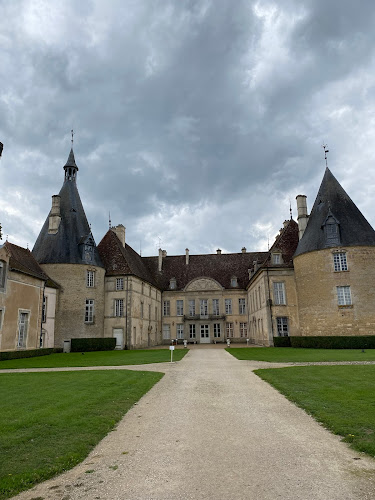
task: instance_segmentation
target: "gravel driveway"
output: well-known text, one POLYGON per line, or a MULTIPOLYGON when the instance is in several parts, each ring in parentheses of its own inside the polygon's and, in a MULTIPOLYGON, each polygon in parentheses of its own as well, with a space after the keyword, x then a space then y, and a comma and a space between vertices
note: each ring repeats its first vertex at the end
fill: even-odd
POLYGON ((164 378, 131 409, 118 425, 93 451, 83 463, 70 471, 15 497, 20 500, 74 500, 78 499, 139 500, 205 499, 288 500, 338 500, 375 499, 375 461, 350 449, 335 436, 326 431, 302 410, 296 407, 253 373, 252 369, 272 364, 244 361, 239 361, 222 349, 192 349, 182 361, 173 364, 167 363, 124 368, 166 372, 164 378))

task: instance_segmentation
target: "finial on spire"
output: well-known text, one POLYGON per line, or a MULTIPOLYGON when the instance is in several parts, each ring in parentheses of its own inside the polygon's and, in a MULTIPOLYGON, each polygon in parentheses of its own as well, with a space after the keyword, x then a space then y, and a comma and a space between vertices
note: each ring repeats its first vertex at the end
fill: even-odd
POLYGON ((74 132, 72 128, 71 133, 71 138, 72 136, 71 140, 72 146, 73 148, 74 136, 74 132))
POLYGON ((325 155, 325 159, 326 167, 328 167, 327 160, 327 153, 330 151, 327 149, 327 145, 325 144, 322 145, 322 146, 324 150, 325 155))
POLYGON ((292 214, 292 209, 291 200, 289 200, 290 204, 290 210, 289 208, 290 214, 290 219, 291 221, 293 217, 292 214))
POLYGON ((110 210, 109 213, 109 229, 111 229, 111 221, 110 210))

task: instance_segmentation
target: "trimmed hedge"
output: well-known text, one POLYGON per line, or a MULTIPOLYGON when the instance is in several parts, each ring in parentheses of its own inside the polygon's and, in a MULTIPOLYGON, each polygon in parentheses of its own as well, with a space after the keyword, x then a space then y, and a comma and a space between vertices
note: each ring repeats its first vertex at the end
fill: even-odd
POLYGON ((291 347, 291 342, 290 337, 273 337, 274 347, 291 347))
POLYGON ((274 337, 274 347, 283 347, 308 348, 331 349, 375 349, 375 335, 371 336, 303 336, 281 337, 274 337), (284 339, 289 339, 289 344, 286 343, 284 339))
POLYGON ((42 356, 47 355, 53 354, 54 350, 53 348, 39 348, 41 349, 24 350, 14 351, 0 352, 0 361, 4 360, 17 359, 42 356))
POLYGON ((82 352, 99 351, 103 351, 114 350, 116 345, 116 338, 80 338, 78 339, 71 339, 71 352, 82 352))

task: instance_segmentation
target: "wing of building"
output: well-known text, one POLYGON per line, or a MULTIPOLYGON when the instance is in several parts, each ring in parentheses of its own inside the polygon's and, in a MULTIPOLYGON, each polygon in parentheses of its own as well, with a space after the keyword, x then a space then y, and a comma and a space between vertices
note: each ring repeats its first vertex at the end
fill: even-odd
MULTIPOLYGON (((40 291, 48 280, 55 285, 56 315, 52 345, 62 347, 64 342, 73 338, 116 337, 117 348, 142 348, 170 342, 174 340, 198 343, 230 342, 246 342, 261 345, 272 345, 275 336, 324 335, 375 335, 375 265, 375 232, 331 172, 327 168, 310 215, 307 209, 306 196, 297 196, 298 223, 291 219, 286 221, 268 252, 242 250, 237 253, 222 253, 219 248, 215 254, 193 255, 186 249, 185 254, 170 256, 162 249, 154 257, 141 257, 126 241, 126 230, 122 224, 110 228, 96 247, 77 188, 78 169, 72 149, 64 169, 63 185, 58 195, 52 196, 52 206, 33 249, 33 257, 41 275, 31 277, 40 282, 40 291)), ((14 345, 3 340, 8 328, 19 332, 19 324, 8 322, 3 300, 0 304, 0 331, 3 336, 2 349, 14 349, 14 345)), ((0 256, 0 276, 2 281, 16 252, 6 245, 0 256)), ((37 345, 37 334, 29 332, 30 344, 17 345, 18 349, 37 345)), ((0 300, 5 296, 0 279, 0 300)), ((40 325, 35 323, 36 333, 40 325)))

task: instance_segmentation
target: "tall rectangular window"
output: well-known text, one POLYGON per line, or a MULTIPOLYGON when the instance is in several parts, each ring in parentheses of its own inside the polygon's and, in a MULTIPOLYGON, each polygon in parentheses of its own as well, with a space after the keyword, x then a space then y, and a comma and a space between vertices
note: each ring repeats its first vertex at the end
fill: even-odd
POLYGON ((278 336, 283 336, 285 337, 289 335, 288 318, 286 317, 278 317, 276 318, 277 324, 277 332, 278 336))
POLYGON ((6 262, 4 261, 0 261, 0 289, 4 289, 5 287, 6 268, 6 262))
POLYGON ((190 324, 189 327, 189 335, 190 339, 195 339, 196 337, 196 325, 194 324, 190 324))
POLYGON ((163 300, 163 316, 170 316, 170 302, 169 300, 165 300, 164 302, 163 300))
POLYGON ((232 299, 225 299, 225 314, 232 314, 232 299))
POLYGON ((342 271, 346 271, 348 270, 346 254, 345 252, 336 252, 333 254, 334 264, 334 270, 335 272, 342 271))
POLYGON ((241 322, 240 325, 240 337, 243 338, 247 338, 247 331, 248 333, 247 323, 245 322, 241 322))
POLYGON ((42 314, 42 322, 45 323, 47 319, 47 297, 45 296, 43 296, 42 314))
POLYGON ((177 324, 177 330, 176 328, 177 335, 177 339, 184 339, 184 325, 182 324, 177 324))
POLYGON ((213 308, 213 315, 215 316, 219 316, 220 312, 219 303, 219 299, 214 299, 212 300, 213 308))
POLYGON ((176 302, 177 316, 183 316, 183 300, 177 300, 176 302))
POLYGON ((94 287, 95 285, 95 280, 94 275, 95 277, 95 272, 91 270, 87 270, 86 277, 86 286, 89 287, 94 287))
POLYGON ((165 324, 164 326, 163 324, 163 339, 167 340, 171 338, 170 326, 169 324, 165 324))
POLYGON ((140 311, 141 317, 143 320, 144 316, 144 304, 142 301, 140 305, 140 311))
POLYGON ((273 283, 274 293, 274 301, 275 305, 285 305, 286 303, 285 289, 285 285, 284 282, 275 282, 273 283))
POLYGON ((19 312, 18 327, 18 334, 17 347, 20 348, 26 348, 27 337, 29 320, 29 313, 27 312, 19 312))
POLYGON ((148 319, 152 320, 151 319, 151 304, 149 304, 148 307, 148 319))
POLYGON ((93 323, 94 319, 94 300, 92 299, 86 299, 85 312, 85 322, 88 323, 93 323))
POLYGON ((239 298, 239 314, 245 314, 246 310, 244 309, 246 309, 246 305, 245 298, 239 298))
POLYGON ((124 288, 124 282, 123 278, 116 278, 116 289, 117 291, 125 289, 124 288))
POLYGON ((203 317, 207 317, 208 315, 208 300, 206 299, 201 299, 200 302, 200 316, 203 317))
POLYGON ((227 324, 226 322, 226 337, 229 338, 233 338, 234 335, 233 324, 232 322, 228 322, 227 324))
POLYGON ((221 327, 220 323, 214 323, 213 328, 214 326, 214 338, 220 338, 221 336, 221 327))
POLYGON ((338 305, 351 305, 352 303, 351 293, 350 286, 338 286, 336 287, 337 289, 338 305))
POLYGON ((115 299, 115 316, 118 317, 122 317, 124 313, 124 303, 123 299, 115 299))
POLYGON ((0 309, 0 330, 1 332, 3 322, 4 310, 5 309, 0 309))
POLYGON ((195 316, 196 312, 195 305, 195 300, 189 300, 189 316, 191 317, 195 316))

